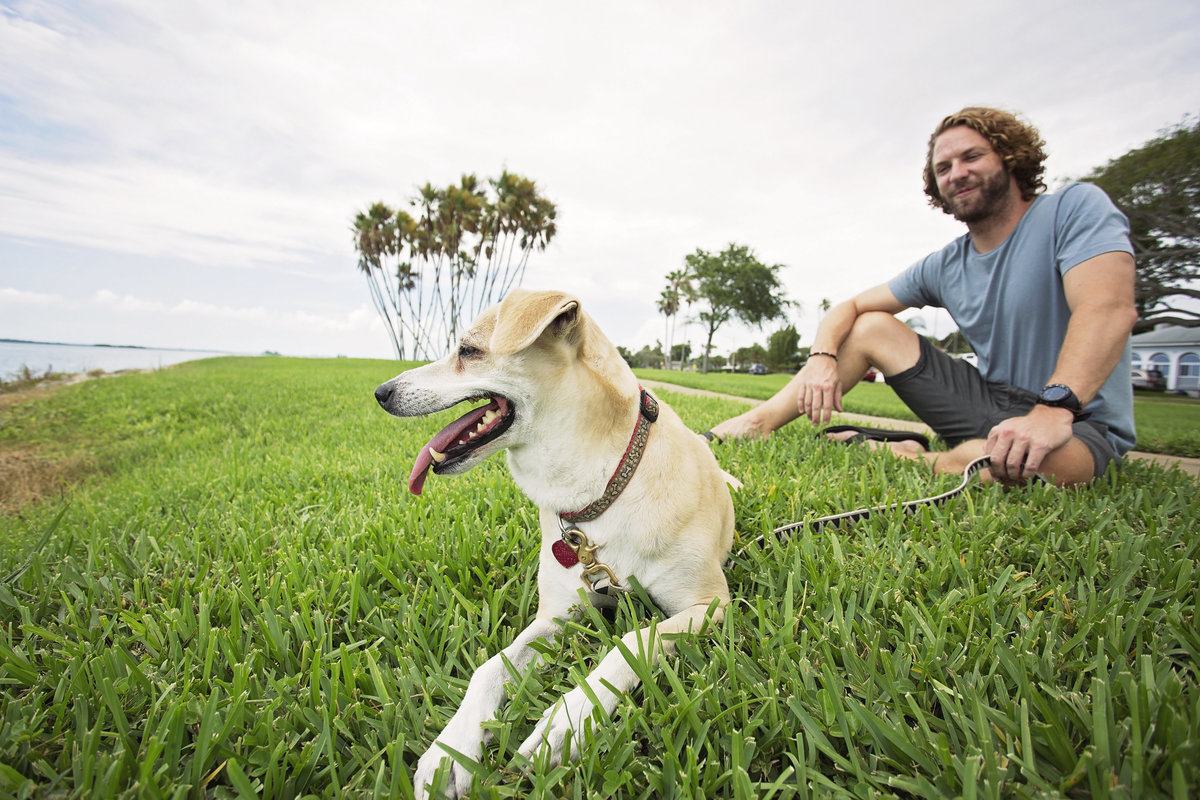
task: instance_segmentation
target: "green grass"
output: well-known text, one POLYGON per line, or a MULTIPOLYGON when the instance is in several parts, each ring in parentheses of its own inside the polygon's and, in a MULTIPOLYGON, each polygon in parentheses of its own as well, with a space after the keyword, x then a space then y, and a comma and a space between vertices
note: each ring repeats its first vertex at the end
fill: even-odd
MULTIPOLYGON (((1200 457, 1200 399, 1149 392, 1136 392, 1135 397, 1135 420, 1138 436, 1137 450, 1186 457, 1200 457)), ((767 399, 784 386, 792 376, 788 374, 776 373, 762 376, 715 373, 706 374, 639 368, 635 373, 642 378, 759 400, 767 399)), ((844 408, 846 412, 910 420, 918 419, 885 383, 858 384, 843 397, 844 408)))
MULTIPOLYGON (((89 469, 62 492, 0 519, 0 794, 21 797, 408 797, 415 762, 455 708, 473 668, 506 644, 536 608, 536 509, 514 488, 500 457, 456 479, 432 479, 419 499, 403 488, 414 453, 451 414, 423 421, 394 419, 377 409, 370 391, 398 369, 393 362, 230 357, 61 388, 34 401, 0 405, 0 454, 85 455, 89 469)), ((804 534, 738 555, 729 573, 734 601, 715 633, 690 639, 601 725, 578 761, 530 778, 516 768, 514 753, 544 709, 649 611, 627 603, 611 625, 595 614, 574 625, 543 668, 521 679, 496 724, 472 795, 478 797, 1192 797, 1200 790, 1200 633, 1197 628, 1200 491, 1182 472, 1131 462, 1114 480, 1083 490, 973 488, 958 500, 907 519, 874 518, 847 530, 804 534)), ((799 422, 765 442, 723 445, 718 458, 747 485, 734 498, 743 542, 784 522, 927 494, 955 483, 878 451, 822 444, 799 422)), ((661 392, 692 427, 703 430, 741 407, 736 402, 661 392)))
POLYGON ((1135 416, 1138 433, 1138 449, 1151 452, 1194 457, 1200 457, 1200 400, 1161 393, 1137 392, 1135 396, 1135 416))

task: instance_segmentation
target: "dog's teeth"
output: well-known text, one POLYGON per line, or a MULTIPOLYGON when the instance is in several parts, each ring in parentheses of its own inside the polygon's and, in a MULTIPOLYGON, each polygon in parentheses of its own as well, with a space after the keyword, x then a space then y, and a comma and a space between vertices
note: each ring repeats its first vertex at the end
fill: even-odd
POLYGON ((482 428, 490 424, 500 416, 495 410, 488 410, 482 418, 478 427, 482 428))
POLYGON ((429 448, 429 452, 432 459, 435 463, 441 463, 445 460, 446 456, 444 453, 439 452, 432 448, 429 448))

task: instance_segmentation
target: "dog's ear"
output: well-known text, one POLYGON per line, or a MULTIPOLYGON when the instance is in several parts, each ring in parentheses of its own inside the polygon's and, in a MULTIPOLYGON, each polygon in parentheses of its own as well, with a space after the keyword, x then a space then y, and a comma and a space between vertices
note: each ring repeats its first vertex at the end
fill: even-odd
POLYGON ((517 352, 529 346, 548 330, 556 337, 565 337, 573 331, 579 320, 579 301, 573 297, 560 292, 535 292, 524 290, 514 290, 500 304, 489 348, 492 353, 503 355, 517 352))

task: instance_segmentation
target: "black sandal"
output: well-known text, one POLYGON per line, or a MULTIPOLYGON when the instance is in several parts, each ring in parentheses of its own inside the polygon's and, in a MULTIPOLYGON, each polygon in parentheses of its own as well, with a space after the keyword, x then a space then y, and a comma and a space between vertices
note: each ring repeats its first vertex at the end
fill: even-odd
POLYGON ((836 425, 819 430, 817 436, 825 436, 829 434, 847 432, 854 432, 855 435, 844 440, 833 440, 849 443, 858 443, 864 441, 897 442, 912 441, 917 443, 927 452, 930 448, 930 440, 922 434, 912 431, 885 429, 851 425, 836 425))

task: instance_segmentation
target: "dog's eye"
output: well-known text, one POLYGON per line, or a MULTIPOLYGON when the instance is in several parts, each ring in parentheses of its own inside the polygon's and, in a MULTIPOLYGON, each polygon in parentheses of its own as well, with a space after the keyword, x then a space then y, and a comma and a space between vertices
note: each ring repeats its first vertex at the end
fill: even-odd
POLYGON ((463 360, 471 359, 481 354, 481 350, 466 344, 460 344, 458 351, 458 357, 463 360))

